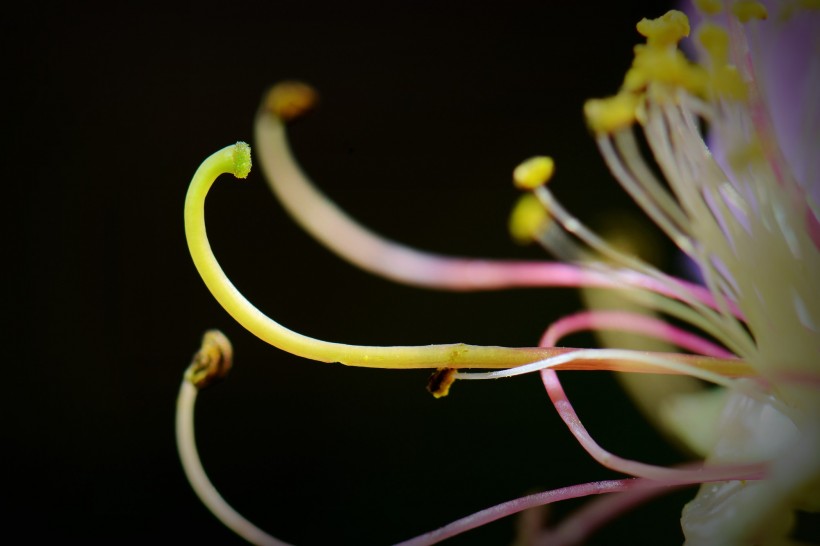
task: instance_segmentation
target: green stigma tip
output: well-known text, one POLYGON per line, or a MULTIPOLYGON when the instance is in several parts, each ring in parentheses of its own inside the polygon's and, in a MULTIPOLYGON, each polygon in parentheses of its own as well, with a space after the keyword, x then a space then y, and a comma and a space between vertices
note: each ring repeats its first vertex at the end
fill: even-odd
POLYGON ((250 146, 244 142, 240 141, 235 144, 233 152, 233 174, 238 178, 245 179, 251 171, 252 163, 250 146))

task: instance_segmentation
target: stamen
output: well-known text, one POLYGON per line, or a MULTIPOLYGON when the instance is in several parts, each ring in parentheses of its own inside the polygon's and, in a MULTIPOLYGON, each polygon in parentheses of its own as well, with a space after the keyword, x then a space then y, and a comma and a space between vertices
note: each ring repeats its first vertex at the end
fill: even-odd
MULTIPOLYGON (((186 237, 193 261, 203 280, 217 301, 244 327, 259 338, 292 354, 323 362, 339 362, 346 365, 388 368, 508 368, 540 361, 572 351, 572 349, 487 347, 462 344, 386 347, 361 346, 336 343, 314 339, 286 328, 264 314, 251 304, 228 279, 213 254, 206 233, 204 217, 205 198, 209 189, 220 174, 247 175, 250 164, 250 148, 241 143, 223 149, 206 159, 194 175, 185 201, 185 223, 186 237)), ((742 361, 721 360, 685 355, 650 355, 645 360, 625 358, 626 362, 611 364, 627 371, 645 371, 657 366, 675 373, 691 373, 694 369, 708 376, 724 373, 731 375, 754 375, 754 371, 742 361), (642 363, 649 366, 635 366, 635 362, 642 363), (675 362, 685 362, 676 367, 675 362)), ((560 363, 578 369, 603 369, 607 357, 588 351, 578 351, 579 355, 560 363), (583 354, 594 363, 584 362, 583 354)))
POLYGON ((733 358, 732 354, 723 348, 701 337, 679 328, 663 320, 654 317, 636 313, 621 311, 615 311, 594 310, 580 312, 566 316, 551 324, 544 334, 539 344, 541 346, 557 346, 560 339, 574 333, 592 330, 612 330, 633 332, 667 341, 677 346, 695 353, 720 358, 733 358))
POLYGON ((631 130, 625 130, 614 133, 616 145, 620 153, 616 153, 611 135, 600 135, 595 139, 600 151, 612 173, 625 189, 655 223, 685 252, 690 253, 693 247, 688 229, 689 222, 685 214, 640 158, 636 142, 631 130))
POLYGON ((395 546, 427 546, 438 543, 457 535, 527 509, 565 500, 606 493, 612 493, 629 490, 637 483, 637 479, 623 479, 621 480, 609 480, 576 485, 543 492, 523 497, 497 505, 462 518, 435 530, 406 541, 400 542, 395 546))
POLYGON ((318 101, 318 95, 314 88, 302 82, 294 81, 286 81, 278 84, 271 89, 266 98, 265 104, 265 108, 275 114, 278 118, 286 121, 290 121, 302 116, 308 111, 313 108, 318 101))
MULTIPOLYGON (((638 495, 637 489, 671 488, 702 483, 701 480, 685 481, 665 480, 661 482, 636 478, 627 479, 610 480, 574 485, 526 496, 485 509, 455 521, 438 529, 397 544, 396 546, 425 546, 436 544, 454 536, 528 509, 565 500, 609 493, 618 493, 628 491, 636 491, 637 498, 645 498, 651 495, 638 495)), ((736 479, 761 479, 760 472, 749 472, 748 465, 722 466, 722 475, 717 481, 736 479)))
POLYGON ((632 372, 643 371, 649 373, 668 373, 692 376, 728 388, 735 386, 731 377, 739 377, 745 370, 745 366, 740 360, 722 359, 692 355, 674 355, 674 361, 665 354, 619 349, 576 349, 536 362, 498 371, 486 372, 458 372, 456 379, 475 380, 496 379, 515 376, 547 369, 563 369, 564 365, 577 361, 578 369, 589 369, 632 372), (582 362, 589 362, 588 367, 582 368, 582 362))
MULTIPOLYGON (((465 258, 455 258, 428 253, 407 247, 386 239, 359 225, 313 186, 298 166, 289 149, 284 123, 265 105, 256 118, 256 133, 261 149, 261 164, 267 180, 288 211, 304 229, 338 255, 363 269, 395 281, 429 288, 462 291, 471 290, 492 290, 508 288, 560 286, 592 286, 616 288, 630 286, 638 286, 678 299, 681 293, 666 288, 665 284, 632 272, 607 270, 599 273, 565 263, 509 261, 493 261, 465 258)), ((543 229, 540 242, 559 255, 575 260, 588 258, 588 254, 558 229, 543 229)), ((676 281, 693 297, 707 305, 713 305, 712 296, 704 288, 676 281)), ((270 93, 275 94, 279 86, 275 86, 270 93)), ((285 89, 289 93, 293 86, 285 89)))
MULTIPOLYGON (((703 482, 721 479, 726 473, 724 468, 716 466, 685 469, 669 468, 622 458, 602 448, 591 436, 579 419, 567 397, 561 385, 556 372, 545 368, 541 373, 542 380, 549 396, 560 416, 570 430, 573 436, 590 456, 606 468, 634 476, 665 481, 678 481, 682 482, 697 481, 703 482)), ((763 472, 765 464, 760 463, 752 463, 744 466, 743 474, 759 474, 763 472)))
POLYGON ((708 15, 715 15, 719 14, 722 10, 723 6, 723 2, 719 0, 693 0, 696 8, 708 15))
POLYGON ((527 193, 521 196, 514 206, 511 214, 509 220, 508 228, 513 240, 519 244, 527 244, 540 239, 541 234, 550 229, 550 220, 548 212, 532 194, 527 193))
POLYGON ((555 169, 554 160, 548 156, 538 156, 525 161, 518 165, 513 172, 513 179, 516 187, 523 190, 531 190, 546 183, 552 178, 555 169))
MULTIPOLYGON (((705 255, 702 247, 694 250, 711 293, 715 295, 722 317, 712 319, 724 334, 720 339, 737 354, 747 357, 755 352, 754 344, 743 326, 733 319, 734 302, 726 299, 727 291, 720 288, 722 275, 709 256, 718 255, 727 260, 734 255, 731 245, 744 236, 744 228, 738 217, 726 208, 724 199, 720 197, 710 198, 727 180, 717 164, 703 153, 705 148, 700 135, 691 118, 678 107, 671 105, 653 105, 648 110, 647 139, 658 164, 690 217, 699 220, 692 223, 695 237, 701 244, 710 246, 710 255, 705 255)), ((727 264, 731 271, 739 271, 738 266, 727 264)), ((734 279, 727 279, 727 284, 732 284, 734 279)))
POLYGON ((286 102, 281 96, 302 89, 303 84, 287 84, 283 91, 279 84, 269 94, 280 97, 276 100, 266 98, 256 118, 256 137, 260 150, 260 161, 266 180, 289 214, 313 237, 339 256, 362 269, 394 281, 427 288, 460 291, 494 290, 512 288, 560 286, 579 286, 575 283, 612 284, 604 275, 590 274, 568 263, 488 260, 444 256, 414 249, 387 239, 360 225, 317 189, 300 169, 289 148, 285 127, 277 113, 270 108, 271 103, 286 102))
POLYGON ((606 134, 615 132, 630 126, 636 121, 637 111, 640 101, 640 96, 630 92, 622 92, 617 95, 604 99, 591 99, 586 101, 584 105, 584 115, 589 128, 596 134, 606 134))
POLYGON ((209 361, 204 368, 215 369, 214 373, 224 374, 230 366, 232 350, 228 339, 220 332, 213 330, 205 334, 202 345, 194 360, 185 373, 178 395, 176 411, 176 441, 181 462, 188 481, 201 501, 225 526, 250 543, 265 546, 291 546, 267 534, 241 515, 226 502, 209 479, 203 467, 197 450, 194 423, 195 408, 198 392, 201 387, 199 378, 203 372, 203 360, 209 361))
POLYGON ((427 389, 435 398, 441 398, 448 395, 450 388, 455 380, 456 370, 449 368, 440 368, 434 372, 428 380, 427 389))
POLYGON ((622 514, 655 498, 695 484, 676 484, 672 485, 662 482, 638 479, 639 483, 633 487, 613 495, 603 495, 589 501, 568 516, 555 528, 545 530, 539 537, 538 545, 561 546, 575 546, 583 544, 602 527, 622 514))
POLYGON ((732 12, 743 24, 753 19, 765 20, 768 16, 767 10, 761 2, 750 0, 736 0, 732 6, 732 12))
POLYGON ((233 351, 232 346, 227 338, 219 330, 210 330, 203 335, 201 347, 194 356, 192 362, 186 372, 185 379, 199 389, 209 386, 213 381, 224 378, 232 367, 233 351))
POLYGON ((693 307, 694 311, 673 301, 659 298, 651 303, 669 314, 707 331, 738 354, 743 354, 744 346, 738 342, 738 333, 722 321, 721 318, 684 290, 676 283, 671 282, 667 276, 635 257, 627 255, 612 247, 585 226, 565 209, 560 204, 545 187, 538 187, 534 193, 562 226, 596 251, 615 262, 653 278, 666 285, 677 298, 693 307))
POLYGON ((647 45, 651 47, 661 48, 671 46, 676 46, 681 39, 689 35, 690 30, 688 18, 682 12, 675 10, 670 10, 665 14, 658 18, 652 20, 644 18, 635 26, 639 33, 647 38, 647 45))

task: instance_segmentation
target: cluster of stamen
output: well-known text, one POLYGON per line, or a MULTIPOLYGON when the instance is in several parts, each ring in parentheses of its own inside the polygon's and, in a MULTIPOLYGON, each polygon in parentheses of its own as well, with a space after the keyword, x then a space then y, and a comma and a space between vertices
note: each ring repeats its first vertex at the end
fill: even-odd
MULTIPOLYGON (((579 420, 562 389, 555 369, 582 369, 687 375, 708 381, 790 418, 793 410, 777 396, 771 396, 759 375, 760 352, 755 332, 764 305, 744 305, 743 297, 758 289, 754 278, 738 269, 748 261, 750 248, 782 243, 778 256, 793 257, 805 249, 805 238, 793 242, 787 229, 769 229, 781 211, 766 143, 745 129, 749 123, 750 86, 733 62, 729 35, 722 25, 707 21, 697 29, 697 41, 706 58, 700 65, 687 59, 677 46, 691 31, 685 14, 673 10, 660 18, 641 20, 636 29, 647 41, 634 48, 635 57, 617 95, 585 103, 586 121, 610 170, 650 218, 702 268, 706 288, 671 277, 593 232, 562 206, 547 186, 555 172, 555 160, 545 155, 523 161, 513 172, 514 185, 525 192, 513 210, 508 229, 519 243, 538 242, 563 262, 499 262, 444 257, 411 249, 383 238, 355 222, 313 186, 292 157, 285 134, 285 125, 314 106, 318 96, 312 88, 296 81, 279 84, 267 94, 257 118, 257 140, 266 177, 287 210, 313 236, 349 262, 393 280, 437 289, 482 290, 528 286, 575 286, 613 289, 629 306, 625 312, 591 310, 561 319, 548 328, 539 347, 515 348, 454 344, 411 347, 359 346, 320 340, 289 330, 254 307, 230 282, 211 253, 204 227, 204 198, 216 177, 227 172, 243 179, 251 171, 250 148, 243 143, 223 149, 206 160, 194 176, 185 205, 186 234, 194 263, 212 294, 241 325, 263 340, 293 354, 319 361, 366 367, 435 369, 427 388, 437 398, 447 395, 455 379, 488 379, 539 371, 550 398, 572 433, 591 456, 609 468, 638 478, 574 486, 506 503, 407 542, 426 545, 534 504, 600 492, 632 491, 637 496, 674 485, 730 480, 761 480, 767 477, 767 461, 673 469, 620 458, 596 444, 579 420), (558 340, 572 332, 598 329, 639 333, 695 354, 614 349, 573 349, 557 347, 558 340), (727 127, 742 137, 726 140, 731 177, 712 157, 702 135, 702 122, 727 127), (721 345, 666 323, 660 315, 671 317, 705 332, 721 345), (632 129, 641 127, 655 162, 651 165, 645 161, 632 129), (469 368, 496 369, 484 373, 463 371, 469 368)), ((193 391, 228 373, 232 359, 231 345, 220 332, 210 331, 187 371, 181 395, 178 427, 184 467, 202 500, 229 526, 252 542, 280 544, 234 512, 208 482, 193 444, 193 391)), ((732 15, 741 22, 767 18, 761 3, 743 0, 732 3, 732 15)), ((722 13, 721 1, 696 0, 697 7, 709 17, 722 13)), ((793 286, 806 289, 805 279, 794 275, 793 286)), ((816 383, 816 374, 797 366, 793 372, 804 372, 816 383)), ((815 247, 807 268, 817 270, 815 247)), ((802 294, 817 295, 811 287, 802 294)))

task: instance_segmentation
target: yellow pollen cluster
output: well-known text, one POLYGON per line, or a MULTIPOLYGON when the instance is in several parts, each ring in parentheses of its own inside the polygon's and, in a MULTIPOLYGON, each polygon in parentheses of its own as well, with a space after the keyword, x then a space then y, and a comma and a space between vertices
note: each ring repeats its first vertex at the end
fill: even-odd
POLYGON ((724 28, 714 23, 706 22, 699 27, 697 33, 697 40, 709 56, 709 67, 708 92, 711 96, 742 100, 747 97, 747 87, 738 71, 729 61, 729 36, 724 28))
POLYGON ((676 46, 681 39, 689 35, 690 30, 688 18, 680 11, 672 10, 657 19, 643 19, 637 24, 636 28, 641 35, 647 38, 647 45, 651 47, 657 47, 676 46))
POLYGON ((729 48, 729 38, 727 32, 720 26, 713 23, 707 22, 698 27, 697 34, 697 39, 704 49, 709 55, 712 62, 716 64, 728 62, 729 48))
POLYGON ((698 10, 708 15, 717 15, 722 11, 723 5, 720 0, 695 0, 694 3, 698 10))
POLYGON ((630 126, 635 122, 637 109, 642 97, 638 94, 622 90, 619 94, 603 99, 590 99, 584 103, 584 114, 588 125, 594 133, 611 133, 630 126))
POLYGON ((660 47, 648 44, 635 46, 635 57, 631 67, 626 74, 622 89, 635 92, 639 92, 647 88, 650 83, 658 83, 673 87, 682 87, 694 94, 702 94, 706 80, 706 76, 702 68, 688 61, 682 52, 673 45, 660 47))
POLYGON ((761 2, 749 0, 738 0, 732 4, 732 13, 743 23, 753 19, 765 20, 768 16, 767 10, 761 2))
POLYGON ((639 119, 644 95, 651 84, 660 84, 660 89, 669 88, 683 88, 694 94, 702 94, 706 84, 707 76, 703 68, 688 61, 677 48, 678 41, 689 35, 690 29, 688 18, 680 11, 673 10, 656 19, 642 19, 637 26, 637 31, 647 39, 646 43, 635 46, 635 58, 625 77, 619 94, 606 99, 596 99, 588 101, 585 105, 584 110, 587 122, 591 130, 597 133, 612 133, 627 127, 639 119))
MULTIPOLYGON (((689 61, 677 46, 681 39, 688 36, 690 31, 689 21, 684 13, 673 10, 656 19, 642 19, 637 26, 638 32, 646 38, 646 44, 635 45, 633 62, 626 74, 619 93, 612 97, 587 101, 584 111, 588 126, 597 134, 614 133, 642 121, 644 100, 647 96, 655 102, 676 100, 673 91, 679 88, 692 95, 710 99, 746 100, 748 91, 747 86, 738 70, 731 62, 729 54, 729 38, 725 28, 710 21, 703 23, 697 31, 697 40, 707 54, 707 61, 703 66, 689 61)), ((732 3, 732 14, 742 22, 767 18, 766 8, 759 2, 742 0, 732 3)), ((722 11, 721 2, 714 0, 695 0, 696 7, 707 15, 716 15, 722 11)))
POLYGON ((523 190, 532 190, 548 182, 554 174, 555 166, 554 161, 551 157, 545 156, 539 156, 528 159, 517 166, 513 173, 513 179, 516 187, 523 190))
POLYGON ((765 161, 765 157, 763 149, 759 140, 754 139, 743 145, 730 149, 727 158, 730 165, 736 172, 742 172, 742 170, 752 165, 765 161))
POLYGON ((533 195, 528 193, 521 196, 514 207, 509 220, 509 230, 511 235, 516 242, 520 244, 528 244, 537 239, 538 235, 545 227, 549 221, 549 215, 542 203, 533 195))

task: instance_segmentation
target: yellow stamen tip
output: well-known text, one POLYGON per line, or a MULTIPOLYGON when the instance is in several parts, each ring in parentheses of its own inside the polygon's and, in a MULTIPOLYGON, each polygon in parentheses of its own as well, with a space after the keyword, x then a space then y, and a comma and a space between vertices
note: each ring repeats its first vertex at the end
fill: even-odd
POLYGON ((516 167, 513 172, 513 179, 516 187, 523 190, 531 190, 545 184, 552 178, 555 168, 554 160, 548 156, 536 156, 523 162, 516 167))
POLYGON ((706 22, 699 26, 697 33, 697 39, 709 55, 713 63, 725 63, 728 58, 729 36, 725 29, 717 24, 706 22))
POLYGON ((534 241, 549 221, 549 217, 548 213, 540 201, 533 194, 524 194, 517 202, 512 211, 509 222, 509 230, 511 235, 516 242, 520 244, 528 244, 534 241))
POLYGON ((695 0, 694 3, 697 9, 708 15, 714 15, 719 14, 722 10, 722 2, 719 0, 695 0))
POLYGON ((729 63, 729 36, 725 29, 719 25, 707 22, 701 25, 697 31, 697 40, 708 54, 710 59, 710 64, 707 87, 710 94, 715 96, 740 100, 746 99, 747 93, 747 87, 737 69, 729 63))
POLYGON ((232 367, 233 351, 230 341, 219 330, 210 330, 204 334, 200 348, 194 356, 191 363, 185 373, 185 379, 200 389, 209 385, 214 381, 225 377, 232 367))
POLYGON ((265 107, 276 116, 285 121, 290 121, 302 115, 312 108, 318 102, 318 94, 313 87, 305 83, 294 81, 287 81, 276 84, 269 92, 265 100, 265 107))
POLYGON ((651 46, 664 46, 675 45, 683 38, 689 35, 690 28, 687 16, 682 12, 675 10, 671 10, 657 19, 643 19, 638 23, 636 27, 639 33, 647 38, 647 43, 651 46))
POLYGON ((235 144, 232 153, 232 163, 233 161, 232 172, 236 178, 245 179, 249 174, 252 168, 251 149, 247 143, 240 141, 235 144))
POLYGON ((732 13, 743 23, 747 22, 752 19, 764 20, 768 18, 768 13, 765 7, 761 2, 749 0, 738 0, 732 4, 732 13))
POLYGON ((695 94, 701 94, 706 80, 705 74, 702 68, 688 61, 681 51, 675 48, 665 48, 654 47, 647 44, 635 46, 635 58, 631 67, 627 73, 622 87, 622 91, 640 91, 653 82, 664 84, 669 86, 682 87, 695 94))
POLYGON ((755 164, 759 164, 765 161, 765 156, 760 140, 754 139, 750 141, 736 146, 728 150, 727 159, 732 168, 739 172, 755 164))
POLYGON ((614 96, 602 99, 590 99, 584 105, 584 114, 588 125, 594 133, 612 133, 630 126, 636 121, 636 114, 640 101, 640 95, 628 92, 622 92, 614 96))

